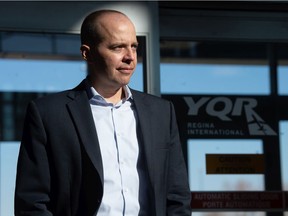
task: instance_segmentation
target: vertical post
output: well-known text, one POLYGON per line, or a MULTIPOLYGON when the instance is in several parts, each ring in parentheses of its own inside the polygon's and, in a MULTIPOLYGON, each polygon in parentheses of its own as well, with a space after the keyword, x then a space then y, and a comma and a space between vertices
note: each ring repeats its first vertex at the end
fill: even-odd
POLYGON ((155 95, 160 96, 160 51, 159 24, 158 3, 159 2, 150 2, 148 3, 149 11, 150 13, 148 18, 149 26, 149 32, 147 33, 146 42, 146 50, 147 68, 146 79, 146 83, 143 85, 147 87, 147 93, 149 93, 155 95))
MULTIPOLYGON (((279 136, 271 137, 267 137, 263 138, 263 147, 265 158, 265 163, 266 167, 265 174, 265 190, 270 191, 282 191, 281 171, 280 154, 279 131, 279 123, 276 117, 274 119, 273 128, 275 128, 279 136)), ((277 58, 275 46, 274 44, 267 44, 267 50, 268 54, 270 77, 270 95, 276 98, 278 93, 277 86, 277 58)), ((284 212, 267 212, 266 215, 269 216, 283 216, 284 212)))
POLYGON ((277 96, 278 91, 277 78, 277 56, 275 46, 275 45, 270 43, 268 44, 267 45, 267 49, 269 65, 270 83, 270 91, 272 96, 277 96))

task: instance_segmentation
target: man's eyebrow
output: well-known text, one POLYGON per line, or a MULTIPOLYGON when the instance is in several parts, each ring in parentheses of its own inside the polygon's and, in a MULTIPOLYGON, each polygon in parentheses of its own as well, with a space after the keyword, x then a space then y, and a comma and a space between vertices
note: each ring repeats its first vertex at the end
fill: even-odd
MULTIPOLYGON (((110 43, 110 47, 125 46, 129 46, 129 44, 124 42, 116 42, 111 44, 110 43)), ((134 46, 136 46, 134 45, 139 46, 139 43, 138 42, 134 42, 130 44, 134 46)))

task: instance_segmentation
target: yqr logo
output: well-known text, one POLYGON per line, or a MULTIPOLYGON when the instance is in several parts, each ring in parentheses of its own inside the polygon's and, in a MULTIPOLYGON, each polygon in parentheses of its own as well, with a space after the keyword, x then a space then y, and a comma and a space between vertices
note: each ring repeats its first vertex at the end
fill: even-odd
POLYGON ((205 109, 206 113, 210 116, 216 117, 223 121, 232 121, 231 116, 240 116, 244 113, 246 117, 247 125, 250 135, 266 135, 270 136, 277 135, 275 131, 254 111, 254 108, 257 107, 257 100, 254 98, 236 98, 234 104, 230 98, 226 97, 213 97, 215 98, 207 97, 202 97, 196 101, 191 97, 182 97, 188 106, 189 109, 187 114, 191 116, 197 116, 200 109, 205 109), (219 103, 223 105, 219 111, 219 103))

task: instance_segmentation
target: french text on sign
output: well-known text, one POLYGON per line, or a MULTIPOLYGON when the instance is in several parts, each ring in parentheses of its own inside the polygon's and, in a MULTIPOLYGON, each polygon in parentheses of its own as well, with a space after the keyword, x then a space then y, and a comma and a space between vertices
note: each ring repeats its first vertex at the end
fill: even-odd
POLYGON ((279 211, 287 210, 288 206, 285 200, 288 196, 288 192, 282 191, 240 191, 234 192, 191 192, 191 206, 193 211, 213 210, 230 211, 241 211, 245 210, 254 211, 268 210, 273 211, 279 211))
POLYGON ((265 172, 264 159, 264 155, 262 154, 206 154, 206 170, 207 174, 262 174, 265 172))

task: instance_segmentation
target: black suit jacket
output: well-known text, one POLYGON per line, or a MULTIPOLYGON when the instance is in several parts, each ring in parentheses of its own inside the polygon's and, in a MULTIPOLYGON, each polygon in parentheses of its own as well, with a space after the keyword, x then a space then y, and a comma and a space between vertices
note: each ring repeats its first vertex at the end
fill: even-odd
MULTIPOLYGON (((84 83, 84 81, 74 89, 50 95, 30 102, 28 106, 24 126, 23 134, 18 161, 15 196, 15 215, 46 216, 50 215, 59 216, 89 216, 96 215, 103 195, 103 169, 99 144, 90 106, 84 83)), ((152 215, 159 216, 171 215, 176 216, 190 216, 190 193, 187 178, 187 173, 181 149, 174 111, 172 103, 154 96, 131 90, 139 119, 138 131, 140 131, 140 137, 147 167, 150 186, 151 205, 153 209, 152 215)))

